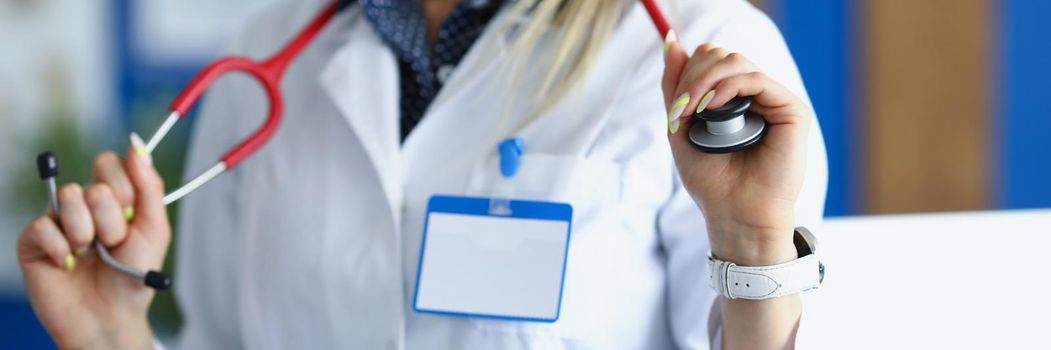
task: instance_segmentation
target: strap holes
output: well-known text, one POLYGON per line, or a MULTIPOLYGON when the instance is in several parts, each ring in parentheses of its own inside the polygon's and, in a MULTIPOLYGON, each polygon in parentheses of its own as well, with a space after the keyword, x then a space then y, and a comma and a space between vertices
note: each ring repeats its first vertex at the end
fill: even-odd
POLYGON ((746 284, 746 287, 750 287, 750 284, 746 284))

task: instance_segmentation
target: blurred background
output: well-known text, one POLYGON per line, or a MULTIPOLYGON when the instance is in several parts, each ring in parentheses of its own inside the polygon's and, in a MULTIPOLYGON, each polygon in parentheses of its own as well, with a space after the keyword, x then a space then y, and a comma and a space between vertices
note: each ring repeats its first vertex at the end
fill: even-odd
MULTIPOLYGON (((1051 2, 1042 0, 757 0, 753 2, 777 21, 798 63, 825 133, 830 163, 830 183, 826 214, 830 216, 1051 207, 1051 114, 1039 106, 1051 80, 1051 28, 1044 21, 1051 12, 1051 2)), ((48 148, 56 152, 62 165, 59 181, 89 182, 92 156, 102 150, 125 150, 130 130, 149 135, 166 115, 167 105, 197 70, 220 53, 226 41, 249 16, 275 0, 98 0, 92 1, 0 0, 0 170, 0 298, 0 349, 51 347, 25 298, 15 255, 15 240, 24 223, 46 206, 46 192, 34 173, 35 153, 48 148)), ((189 122, 180 124, 155 154, 156 163, 168 183, 179 183, 189 122)), ((171 296, 161 292, 150 313, 160 336, 170 335, 179 329, 180 317, 171 296)))

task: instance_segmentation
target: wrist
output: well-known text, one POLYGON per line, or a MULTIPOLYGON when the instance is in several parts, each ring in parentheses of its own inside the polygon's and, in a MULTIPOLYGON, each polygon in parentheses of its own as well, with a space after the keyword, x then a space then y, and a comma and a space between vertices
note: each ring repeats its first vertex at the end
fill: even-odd
POLYGON ((784 263, 800 258, 793 241, 794 227, 790 225, 765 227, 759 227, 721 221, 710 221, 708 227, 711 248, 713 256, 721 260, 730 262, 742 266, 766 266, 784 263))
POLYGON ((148 320, 144 319, 140 322, 137 322, 136 325, 130 333, 122 337, 119 337, 120 341, 119 344, 121 348, 130 349, 152 349, 154 345, 154 339, 155 337, 149 324, 148 320))
POLYGON ((87 344, 70 344, 73 346, 60 346, 60 348, 81 349, 152 349, 154 345, 154 335, 146 317, 132 321, 125 321, 115 322, 115 324, 120 324, 120 327, 109 327, 101 330, 95 340, 91 341, 87 344))

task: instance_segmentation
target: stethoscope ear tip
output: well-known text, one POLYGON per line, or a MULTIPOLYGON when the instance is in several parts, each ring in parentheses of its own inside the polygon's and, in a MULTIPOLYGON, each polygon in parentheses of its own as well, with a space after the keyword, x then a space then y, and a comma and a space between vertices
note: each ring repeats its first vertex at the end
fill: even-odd
POLYGON ((161 272, 155 271, 148 271, 143 279, 146 286, 150 287, 156 290, 166 290, 170 289, 172 282, 170 277, 165 274, 161 272))
POLYGON ((38 155, 37 160, 37 166, 38 174, 41 179, 45 179, 57 176, 57 160, 54 154, 50 151, 44 151, 38 155))

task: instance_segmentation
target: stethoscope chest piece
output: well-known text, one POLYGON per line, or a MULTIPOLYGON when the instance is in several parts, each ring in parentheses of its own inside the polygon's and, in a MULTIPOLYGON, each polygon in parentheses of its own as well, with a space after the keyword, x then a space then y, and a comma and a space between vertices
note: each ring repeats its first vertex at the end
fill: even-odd
POLYGON ((706 153, 728 153, 746 149, 760 141, 765 133, 766 129, 766 122, 761 116, 749 111, 752 101, 752 97, 735 97, 719 108, 707 109, 693 116, 698 119, 691 128, 689 134, 689 139, 692 145, 699 150, 706 153))

